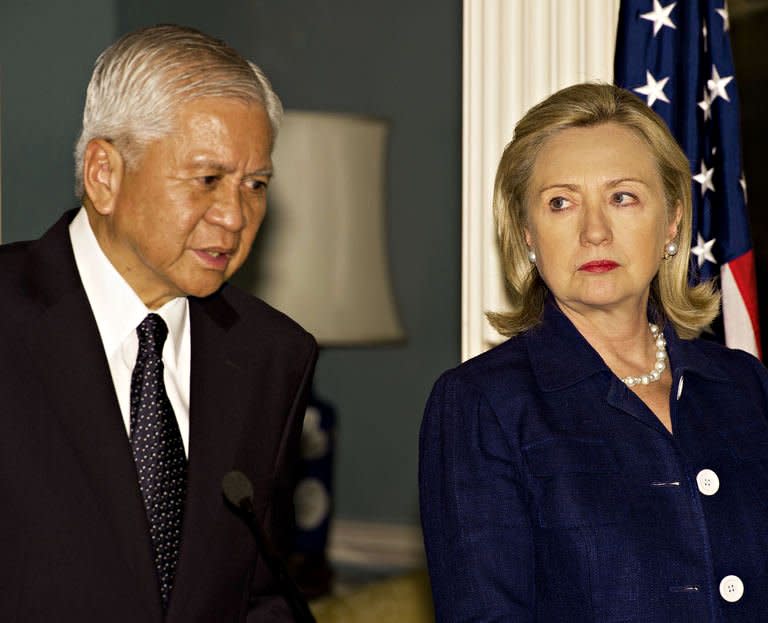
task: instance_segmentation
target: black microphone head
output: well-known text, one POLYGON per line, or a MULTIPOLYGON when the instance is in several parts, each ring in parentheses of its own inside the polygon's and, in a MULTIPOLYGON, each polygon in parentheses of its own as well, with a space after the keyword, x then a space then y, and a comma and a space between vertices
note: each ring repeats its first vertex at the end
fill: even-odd
POLYGON ((222 480, 222 490, 227 500, 234 506, 239 507, 246 500, 252 502, 253 498, 253 489, 252 484, 246 475, 239 471, 234 470, 227 473, 222 480))

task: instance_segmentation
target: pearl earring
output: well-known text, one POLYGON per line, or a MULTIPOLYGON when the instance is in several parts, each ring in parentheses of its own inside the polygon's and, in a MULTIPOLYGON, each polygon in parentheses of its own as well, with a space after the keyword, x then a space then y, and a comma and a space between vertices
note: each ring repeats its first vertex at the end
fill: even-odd
POLYGON ((535 264, 537 259, 535 251, 531 249, 531 250, 528 251, 528 257, 529 261, 533 264, 535 264))
POLYGON ((665 247, 664 259, 668 259, 673 256, 677 254, 678 250, 678 246, 675 242, 671 241, 665 247))

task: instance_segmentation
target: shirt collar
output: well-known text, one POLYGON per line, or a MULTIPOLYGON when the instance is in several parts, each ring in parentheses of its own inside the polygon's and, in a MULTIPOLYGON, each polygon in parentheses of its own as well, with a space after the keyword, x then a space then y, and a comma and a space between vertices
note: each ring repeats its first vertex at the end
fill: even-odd
MULTIPOLYGON (((91 228, 85 209, 81 208, 69 227, 69 231, 77 268, 97 324, 106 355, 110 359, 146 316, 151 312, 111 263, 102 250, 91 228)), ((169 363, 175 364, 180 354, 183 334, 188 320, 188 304, 185 296, 172 299, 154 312, 162 317, 168 326, 169 341, 174 347, 164 350, 164 356, 173 358, 169 363)))
MULTIPOLYGON (((553 391, 566 388, 600 372, 611 372, 600 356, 563 313, 550 295, 546 299, 541 322, 524 334, 533 371, 539 385, 543 391, 553 391)), ((667 342, 667 350, 673 373, 691 372, 712 380, 727 380, 728 376, 718 359, 706 353, 695 340, 682 340, 668 322, 664 332, 667 342)))

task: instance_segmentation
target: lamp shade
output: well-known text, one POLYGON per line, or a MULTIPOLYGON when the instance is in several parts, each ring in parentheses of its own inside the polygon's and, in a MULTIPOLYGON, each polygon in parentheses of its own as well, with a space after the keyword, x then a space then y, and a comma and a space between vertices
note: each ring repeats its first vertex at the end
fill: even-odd
POLYGON ((286 111, 273 154, 275 175, 270 185, 266 220, 247 265, 237 276, 236 282, 297 321, 314 335, 321 345, 347 345, 389 342, 403 339, 404 333, 398 318, 390 278, 386 248, 384 183, 388 126, 383 120, 360 116, 314 112, 286 111))

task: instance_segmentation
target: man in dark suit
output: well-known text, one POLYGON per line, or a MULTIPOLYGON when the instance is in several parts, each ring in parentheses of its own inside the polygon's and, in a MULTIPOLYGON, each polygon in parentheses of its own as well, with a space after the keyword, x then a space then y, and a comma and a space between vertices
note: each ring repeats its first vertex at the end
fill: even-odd
POLYGON ((315 340, 287 317, 226 283, 247 257, 266 209, 266 188, 273 170, 270 157, 282 110, 263 73, 223 43, 193 30, 164 25, 127 34, 99 57, 88 89, 81 136, 76 149, 77 187, 84 207, 63 216, 39 241, 0 246, 0 501, 0 621, 8 622, 148 622, 285 621, 291 618, 245 524, 223 502, 220 485, 223 474, 236 468, 254 482, 256 514, 273 540, 283 543, 292 523, 292 484, 303 412, 316 357, 315 340))

